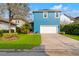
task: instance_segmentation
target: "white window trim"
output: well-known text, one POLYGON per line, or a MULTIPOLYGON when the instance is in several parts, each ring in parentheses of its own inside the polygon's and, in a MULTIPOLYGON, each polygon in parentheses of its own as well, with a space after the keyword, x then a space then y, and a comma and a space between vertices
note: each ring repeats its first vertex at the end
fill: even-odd
POLYGON ((60 12, 56 12, 55 13, 55 18, 60 18, 60 12), (58 17, 56 17, 56 14, 58 13, 58 17))
POLYGON ((43 16, 44 19, 48 18, 48 12, 43 12, 43 16), (44 17, 45 13, 46 15, 46 17, 44 17))

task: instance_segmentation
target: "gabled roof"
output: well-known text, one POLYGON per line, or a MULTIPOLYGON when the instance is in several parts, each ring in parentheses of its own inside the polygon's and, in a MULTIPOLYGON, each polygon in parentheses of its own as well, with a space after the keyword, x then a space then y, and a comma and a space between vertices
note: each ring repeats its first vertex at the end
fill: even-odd
MULTIPOLYGON (((0 19, 0 22, 9 23, 9 21, 3 20, 0 19)), ((11 25, 15 25, 17 24, 11 23, 11 25)))
POLYGON ((71 19, 75 19, 73 17, 66 14, 63 14, 66 16, 71 19))
POLYGON ((12 20, 21 20, 25 22, 27 22, 27 20, 19 18, 15 18, 12 20))

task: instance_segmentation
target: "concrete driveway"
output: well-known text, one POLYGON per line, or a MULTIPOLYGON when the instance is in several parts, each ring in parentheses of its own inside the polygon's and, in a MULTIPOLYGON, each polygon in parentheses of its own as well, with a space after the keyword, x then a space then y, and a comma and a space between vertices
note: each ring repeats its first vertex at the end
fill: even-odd
POLYGON ((64 55, 65 56, 74 56, 79 55, 79 41, 69 38, 59 34, 42 34, 41 36, 42 42, 41 46, 42 44, 45 48, 46 55, 47 54, 51 56, 57 55, 60 56, 64 55))

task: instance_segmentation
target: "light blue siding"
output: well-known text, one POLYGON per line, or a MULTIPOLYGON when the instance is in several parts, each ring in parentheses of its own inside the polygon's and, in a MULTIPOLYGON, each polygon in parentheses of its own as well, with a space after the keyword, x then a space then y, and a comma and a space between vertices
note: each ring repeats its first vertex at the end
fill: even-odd
POLYGON ((33 12, 34 18, 34 32, 38 32, 39 34, 40 30, 40 25, 58 25, 58 33, 60 30, 60 18, 55 18, 55 12, 48 12, 48 18, 44 19, 46 18, 43 18, 43 12, 33 12))

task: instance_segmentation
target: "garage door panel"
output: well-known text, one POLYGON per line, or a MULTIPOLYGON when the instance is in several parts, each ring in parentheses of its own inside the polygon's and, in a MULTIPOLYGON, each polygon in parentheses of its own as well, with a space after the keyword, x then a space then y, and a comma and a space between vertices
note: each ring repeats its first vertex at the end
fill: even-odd
POLYGON ((40 26, 40 33, 57 33, 58 31, 57 26, 40 26))

